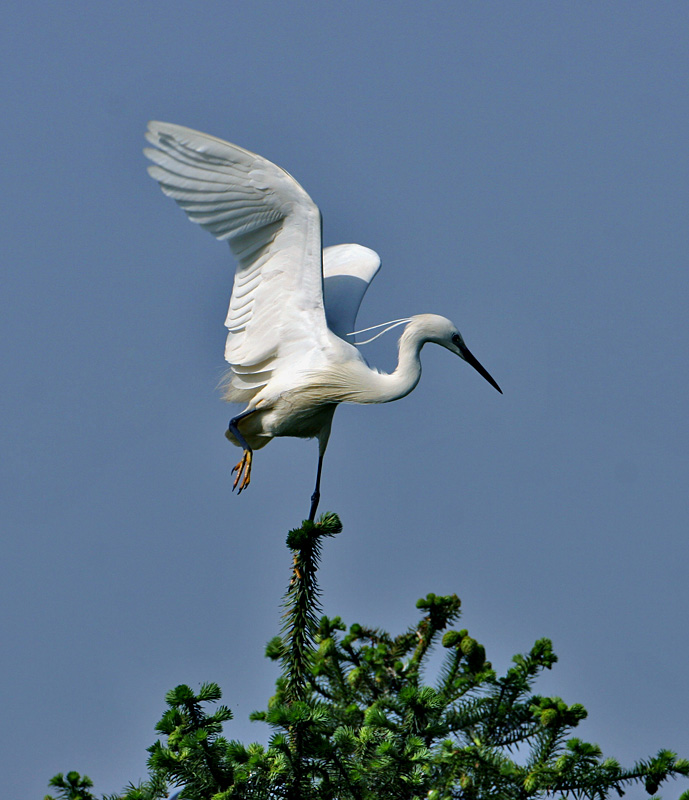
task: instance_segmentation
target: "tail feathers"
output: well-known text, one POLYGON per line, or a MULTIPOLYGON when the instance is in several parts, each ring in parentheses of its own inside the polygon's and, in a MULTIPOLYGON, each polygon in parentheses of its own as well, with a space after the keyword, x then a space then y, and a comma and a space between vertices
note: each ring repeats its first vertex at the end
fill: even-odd
POLYGON ((267 384, 271 376, 270 372, 257 373, 252 375, 242 374, 238 374, 231 369, 225 376, 220 383, 220 388, 223 395, 223 399, 227 402, 246 404, 267 384))

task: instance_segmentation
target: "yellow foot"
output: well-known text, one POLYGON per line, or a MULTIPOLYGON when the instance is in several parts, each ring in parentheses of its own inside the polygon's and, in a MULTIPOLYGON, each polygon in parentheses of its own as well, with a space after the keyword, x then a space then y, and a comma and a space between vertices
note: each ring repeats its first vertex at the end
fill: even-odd
POLYGON ((239 485, 238 494, 239 494, 249 485, 251 474, 252 454, 252 450, 244 450, 242 458, 238 464, 233 468, 231 474, 237 473, 233 486, 233 492, 239 485))

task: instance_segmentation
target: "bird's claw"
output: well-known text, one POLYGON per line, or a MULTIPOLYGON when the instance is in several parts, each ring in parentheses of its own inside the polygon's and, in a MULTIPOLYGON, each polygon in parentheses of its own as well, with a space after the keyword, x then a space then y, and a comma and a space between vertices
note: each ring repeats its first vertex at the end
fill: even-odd
POLYGON ((247 488, 250 482, 252 459, 252 451, 248 450, 244 450, 242 458, 238 464, 232 469, 231 474, 237 473, 232 488, 233 492, 239 485, 238 494, 240 494, 246 488, 247 488))

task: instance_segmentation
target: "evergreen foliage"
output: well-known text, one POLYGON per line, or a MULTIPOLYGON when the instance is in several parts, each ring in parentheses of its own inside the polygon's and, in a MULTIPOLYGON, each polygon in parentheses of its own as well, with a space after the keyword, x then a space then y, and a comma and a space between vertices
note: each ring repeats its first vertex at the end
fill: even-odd
MULTIPOLYGON (((484 647, 465 630, 448 629, 460 615, 460 598, 430 594, 416 603, 422 619, 398 636, 357 624, 347 627, 339 617, 319 617, 317 571, 323 538, 339 534, 342 525, 335 514, 323 514, 317 523, 307 522, 289 533, 287 543, 293 554, 292 575, 285 598, 283 634, 269 642, 265 655, 282 665, 276 691, 266 710, 251 716, 270 725, 274 732, 267 747, 225 739, 222 725, 233 717, 227 707, 218 705, 222 693, 216 683, 203 684, 197 693, 181 684, 165 696, 168 708, 156 728, 161 737, 149 749, 149 780, 107 800, 160 800, 177 791, 180 800, 460 800, 563 798, 599 800, 624 794, 625 786, 640 782, 651 796, 668 777, 689 776, 689 762, 666 750, 625 770, 613 758, 603 758, 600 748, 570 735, 587 713, 581 705, 531 693, 535 679, 558 660, 548 639, 538 640, 527 654, 515 656, 505 676, 498 677, 487 660, 484 647), (426 682, 425 669, 431 648, 439 643, 446 652, 437 680, 426 682)), ((72 772, 55 776, 50 783, 61 800, 95 800, 90 779, 72 772)), ((679 799, 689 800, 688 790, 679 799)))

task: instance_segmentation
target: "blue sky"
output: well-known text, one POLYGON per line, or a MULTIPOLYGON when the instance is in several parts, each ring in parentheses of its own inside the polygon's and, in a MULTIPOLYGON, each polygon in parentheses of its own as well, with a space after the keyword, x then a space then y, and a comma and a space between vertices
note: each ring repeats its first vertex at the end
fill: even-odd
MULTIPOLYGON (((100 793, 140 780, 166 691, 181 682, 218 681, 236 715, 228 736, 264 740, 267 732, 247 717, 271 695, 276 671, 261 653, 276 629, 289 566, 284 534, 307 515, 317 455, 316 443, 281 439, 257 454, 251 488, 239 498, 230 493, 230 470, 238 455, 222 436, 230 415, 216 388, 223 373, 224 320, 234 268, 227 247, 190 223, 145 173, 143 131, 152 117, 193 127, 255 150, 289 170, 322 208, 325 244, 354 241, 378 250, 384 264, 360 310, 361 326, 425 311, 447 315, 504 390, 504 397, 440 347, 424 349, 422 383, 408 398, 386 406, 339 408, 325 464, 321 508, 338 511, 346 529, 326 547, 321 577, 326 612, 399 631, 415 619, 415 600, 428 592, 460 594, 467 626, 499 670, 542 635, 551 637, 561 661, 537 688, 589 708, 580 734, 627 763, 666 746, 689 756, 687 522, 687 378, 689 9, 685 3, 410 3, 382 4, 171 2, 70 5, 54 2, 16 3, 4 12, 0 88, 4 175, 1 418, 2 597, 3 779, 8 797, 42 797, 54 772, 77 769, 93 777, 100 793)), ((393 368, 396 336, 392 333, 366 349, 369 361, 393 368)))

